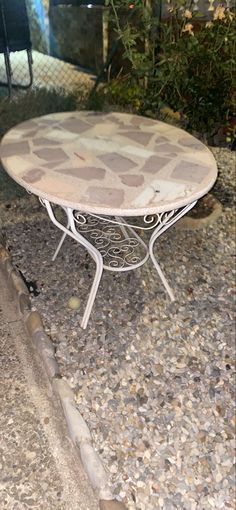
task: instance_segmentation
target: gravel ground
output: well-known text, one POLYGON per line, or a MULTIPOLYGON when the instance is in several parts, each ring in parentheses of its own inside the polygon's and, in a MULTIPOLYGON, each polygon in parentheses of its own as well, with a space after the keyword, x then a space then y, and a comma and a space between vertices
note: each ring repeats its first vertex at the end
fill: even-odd
POLYGON ((69 442, 62 411, 59 406, 57 399, 53 398, 50 384, 35 352, 33 345, 27 338, 24 327, 20 317, 16 315, 16 309, 12 294, 8 289, 6 279, 0 268, 0 428, 1 432, 0 443, 0 510, 98 510, 98 502, 78 460, 75 450, 69 442))
POLYGON ((1 355, 0 394, 1 410, 0 415, 1 437, 1 445, 0 450, 1 454, 0 471, 1 478, 0 491, 1 510, 24 510, 32 507, 42 509, 47 505, 48 510, 53 510, 56 506, 57 510, 65 510, 65 503, 61 502, 62 486, 60 477, 55 461, 50 450, 46 435, 39 420, 36 407, 33 405, 28 386, 23 375, 22 366, 15 349, 12 332, 9 324, 5 324, 0 310, 1 326, 0 324, 1 355))
POLYGON ((116 496, 126 503, 128 510, 170 510, 174 509, 189 510, 234 509, 234 485, 233 456, 235 419, 233 413, 234 383, 234 326, 235 268, 234 264, 235 238, 233 191, 235 155, 226 149, 215 149, 220 175, 213 192, 224 206, 221 218, 206 229, 190 231, 172 228, 156 242, 156 254, 176 295, 176 302, 170 303, 150 262, 134 272, 119 274, 104 272, 93 312, 86 331, 81 330, 79 323, 94 270, 93 262, 70 238, 66 240, 56 261, 52 264, 51 257, 61 235, 49 222, 42 209, 32 197, 26 204, 25 198, 2 206, 1 214, 14 261, 27 280, 36 281, 39 295, 32 298, 33 303, 43 317, 46 328, 54 341, 61 372, 75 391, 79 409, 91 430, 96 448, 109 472, 116 496), (77 311, 70 310, 67 305, 68 299, 75 294, 81 301, 81 308, 77 311))

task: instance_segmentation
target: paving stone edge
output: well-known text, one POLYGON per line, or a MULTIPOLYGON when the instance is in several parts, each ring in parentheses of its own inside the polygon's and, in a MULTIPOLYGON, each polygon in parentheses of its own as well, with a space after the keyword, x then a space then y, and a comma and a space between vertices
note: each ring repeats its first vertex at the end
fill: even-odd
POLYGON ((175 225, 175 227, 180 229, 187 230, 198 230, 207 227, 215 222, 221 216, 223 209, 221 202, 213 195, 210 193, 204 196, 203 199, 207 197, 211 202, 212 210, 209 215, 202 218, 196 218, 186 215, 179 220, 175 225))
POLYGON ((11 257, 9 252, 4 245, 0 234, 0 267, 6 276, 7 282, 17 304, 18 308, 19 314, 24 324, 29 336, 41 359, 51 384, 53 391, 59 399, 64 413, 70 437, 75 447, 79 449, 80 457, 85 470, 92 486, 98 495, 100 510, 127 510, 123 503, 116 500, 113 495, 109 486, 109 478, 98 455, 93 446, 91 434, 87 425, 76 406, 75 396, 67 381, 61 377, 58 364, 55 355, 55 350, 52 342, 45 331, 42 319, 38 311, 32 310, 29 292, 20 274, 14 267, 11 261, 11 257))

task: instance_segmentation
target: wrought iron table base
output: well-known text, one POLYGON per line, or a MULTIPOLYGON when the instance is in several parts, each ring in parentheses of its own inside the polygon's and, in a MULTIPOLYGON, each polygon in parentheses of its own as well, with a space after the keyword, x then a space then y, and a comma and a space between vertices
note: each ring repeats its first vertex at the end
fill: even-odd
POLYGON ((39 199, 46 208, 51 221, 63 232, 61 239, 53 256, 52 260, 56 259, 67 234, 84 247, 93 259, 96 265, 95 275, 81 323, 81 328, 86 329, 95 299, 101 278, 104 269, 121 272, 131 270, 141 266, 145 263, 150 256, 156 270, 171 300, 174 301, 174 294, 163 273, 153 253, 154 243, 158 237, 175 223, 191 209, 196 203, 196 201, 180 209, 176 209, 168 212, 158 213, 155 215, 148 215, 143 218, 143 225, 139 225, 131 224, 122 217, 115 217, 101 216, 89 213, 89 214, 76 211, 68 207, 61 206, 67 217, 67 224, 63 225, 56 217, 52 204, 47 199, 39 199), (135 230, 153 231, 150 237, 148 245, 141 238, 135 230), (143 251, 142 256, 136 253, 135 249, 143 251), (88 236, 89 240, 85 237, 88 236))

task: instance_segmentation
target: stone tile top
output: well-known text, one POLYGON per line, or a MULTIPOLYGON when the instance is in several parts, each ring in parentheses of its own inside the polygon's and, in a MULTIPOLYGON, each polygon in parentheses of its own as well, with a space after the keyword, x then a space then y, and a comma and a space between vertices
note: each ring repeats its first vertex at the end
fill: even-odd
POLYGON ((105 214, 129 216, 149 214, 171 210, 186 205, 206 194, 213 185, 217 176, 217 168, 215 160, 209 149, 191 135, 180 129, 162 122, 139 116, 123 113, 100 113, 88 111, 77 111, 52 114, 27 121, 14 127, 4 136, 0 148, 0 155, 4 167, 11 177, 29 191, 54 203, 59 204, 86 212, 105 214))

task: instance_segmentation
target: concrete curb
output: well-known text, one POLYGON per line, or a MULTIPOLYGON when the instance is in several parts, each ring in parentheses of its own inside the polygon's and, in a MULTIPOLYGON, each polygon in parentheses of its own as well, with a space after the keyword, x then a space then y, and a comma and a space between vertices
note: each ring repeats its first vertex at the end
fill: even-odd
POLYGON ((202 198, 207 200, 212 208, 212 210, 208 216, 201 218, 196 218, 186 215, 182 218, 175 224, 176 228, 187 230, 198 230, 207 227, 215 222, 221 216, 223 209, 222 205, 211 193, 202 198))
POLYGON ((83 466, 87 474, 93 488, 98 495, 100 510, 126 510, 124 504, 115 500, 109 486, 109 478, 98 455, 93 447, 91 434, 86 423, 77 408, 74 394, 66 380, 62 379, 57 361, 55 357, 55 350, 52 342, 46 333, 44 329, 42 318, 38 312, 31 309, 31 303, 28 289, 24 283, 20 274, 12 265, 10 254, 3 245, 0 237, 0 267, 3 271, 9 284, 18 307, 19 313, 31 340, 42 361, 53 390, 61 404, 67 424, 69 435, 75 448, 78 449, 83 466))

